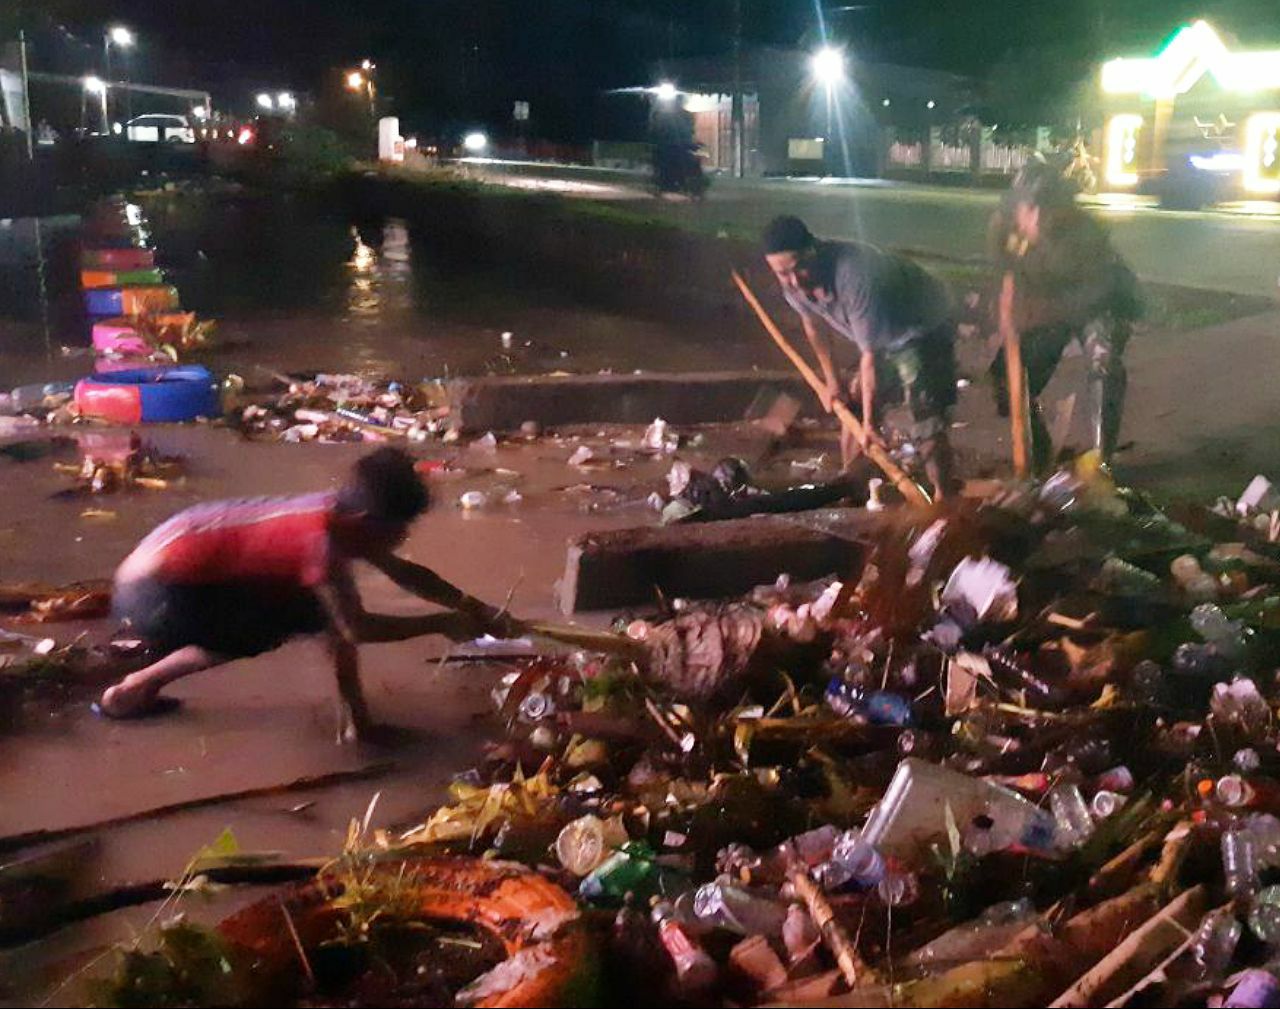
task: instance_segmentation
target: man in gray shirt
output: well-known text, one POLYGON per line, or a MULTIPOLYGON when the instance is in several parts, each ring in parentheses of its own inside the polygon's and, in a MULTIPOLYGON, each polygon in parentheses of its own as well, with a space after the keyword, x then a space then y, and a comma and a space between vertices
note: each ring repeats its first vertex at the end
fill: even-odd
MULTIPOLYGON (((855 345, 860 353, 859 367, 848 383, 849 396, 860 409, 866 439, 879 439, 876 429, 883 389, 900 389, 912 423, 907 433, 919 451, 937 499, 952 492, 952 454, 947 436, 948 412, 955 400, 954 332, 949 295, 942 283, 914 262, 865 243, 818 241, 798 217, 776 217, 764 233, 766 260, 779 281, 785 299, 798 314, 807 339, 819 361, 827 385, 820 398, 828 413, 842 390, 827 338, 819 332, 818 322, 855 345)), ((842 431, 842 458, 846 468, 865 447, 842 431)))

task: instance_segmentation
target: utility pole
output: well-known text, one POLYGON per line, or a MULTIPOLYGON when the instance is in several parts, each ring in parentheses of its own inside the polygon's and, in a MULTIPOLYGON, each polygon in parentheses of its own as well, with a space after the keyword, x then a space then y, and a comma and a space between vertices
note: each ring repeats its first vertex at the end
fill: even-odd
POLYGON ((19 45, 23 92, 24 109, 26 121, 26 141, 28 160, 34 161, 34 124, 31 113, 30 88, 25 30, 19 28, 19 45))
POLYGON ((733 23, 733 56, 734 74, 731 112, 733 141, 733 169, 735 177, 741 178, 745 176, 744 97, 742 91, 742 0, 734 0, 733 23))

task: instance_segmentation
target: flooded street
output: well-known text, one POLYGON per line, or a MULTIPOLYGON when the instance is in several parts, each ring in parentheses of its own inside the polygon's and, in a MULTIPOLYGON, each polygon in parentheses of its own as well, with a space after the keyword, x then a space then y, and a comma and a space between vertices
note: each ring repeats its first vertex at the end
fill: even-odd
MULTIPOLYGON (((298 641, 275 653, 221 668, 171 688, 184 705, 172 716, 136 723, 108 723, 88 711, 98 687, 86 684, 65 703, 32 702, 0 743, 0 835, 80 827, 171 804, 392 761, 377 777, 324 790, 200 809, 108 830, 81 862, 75 892, 81 896, 133 882, 177 877, 192 854, 230 825, 244 851, 281 851, 286 859, 331 854, 339 850, 349 821, 381 790, 376 824, 408 824, 437 802, 448 776, 480 759, 476 720, 490 718, 489 692, 501 670, 484 662, 443 663, 447 642, 428 640, 362 648, 365 687, 376 717, 405 731, 393 747, 336 747, 330 662, 318 642, 298 641)), ((219 320, 218 347, 204 357, 210 367, 270 386, 269 372, 352 372, 417 379, 463 374, 649 367, 676 354, 682 369, 724 366, 723 352, 667 324, 574 305, 565 295, 505 272, 475 271, 396 219, 370 224, 297 215, 286 203, 245 201, 203 206, 197 214, 176 199, 150 205, 156 246, 187 307, 219 320)), ((575 444, 547 440, 489 451, 428 444, 422 454, 457 461, 468 475, 435 484, 436 506, 417 526, 403 552, 475 594, 531 617, 550 617, 567 539, 584 531, 656 521, 642 499, 660 484, 669 461, 638 461, 585 480, 617 491, 622 504, 595 513, 582 510, 599 495, 565 490, 584 481, 584 474, 564 464, 575 444), (455 503, 464 490, 519 489, 522 503, 464 512, 455 503)), ((45 456, 25 463, 0 458, 0 568, 6 581, 62 582, 106 577, 151 527, 191 503, 223 497, 296 493, 334 487, 362 447, 245 442, 230 429, 194 425, 149 427, 144 434, 161 453, 186 459, 186 478, 167 490, 89 499, 59 496, 68 483, 45 456)), ((87 372, 91 360, 60 349, 83 346, 70 291, 53 288, 49 315, 57 331, 48 353, 29 302, 6 305, 4 384, 74 378, 87 372)), ((0 997, 31 998, 86 950, 126 938, 155 910, 144 906, 63 933, 34 953, 0 954, 0 997)), ((361 586, 371 610, 421 613, 421 606, 366 570, 361 586)), ((102 621, 42 628, 60 641, 104 642, 115 628, 102 621)), ((53 277, 67 277, 68 235, 55 243, 53 277)), ((125 435, 79 426, 64 433, 93 443, 125 435)), ((767 346, 757 346, 734 364, 772 363, 767 346)), ((59 458, 78 458, 72 445, 59 458)))
MULTIPOLYGON (((742 250, 711 244, 677 259, 669 248, 681 239, 657 232, 635 246, 584 243, 609 267, 570 276, 554 253, 561 236, 524 231, 529 221, 496 216, 461 242, 456 221, 346 213, 293 200, 199 193, 152 198, 146 206, 160 260, 188 309, 219 322, 215 345, 195 357, 218 373, 242 376, 251 395, 278 389, 277 374, 349 373, 414 382, 462 375, 776 368, 784 364, 766 338, 734 312, 726 271, 742 250)), ((478 764, 496 724, 489 693, 506 668, 471 646, 461 660, 443 639, 362 647, 365 689, 376 718, 401 730, 389 745, 336 746, 332 666, 319 642, 307 640, 182 681, 166 691, 183 703, 173 715, 136 722, 109 722, 89 710, 102 684, 82 683, 56 701, 30 700, 0 737, 0 839, 36 831, 69 831, 162 808, 346 771, 368 774, 330 787, 203 805, 94 832, 94 844, 76 852, 75 898, 179 876, 193 854, 230 826, 243 851, 277 853, 285 861, 332 856, 376 794, 375 827, 412 827, 439 802, 452 775, 478 764)), ((434 507, 416 526, 402 552, 474 594, 526 618, 557 618, 554 596, 569 539, 590 531, 657 523, 646 497, 662 487, 672 460, 616 449, 613 442, 639 433, 595 427, 498 444, 426 442, 414 454, 451 463, 455 475, 431 478, 434 507), (587 470, 567 463, 584 443, 603 461, 587 470), (465 491, 485 491, 492 503, 474 511, 458 507, 465 491)), ((62 582, 106 578, 149 529, 190 504, 226 497, 292 494, 335 487, 366 446, 246 440, 222 425, 149 426, 142 432, 161 454, 183 457, 186 476, 168 489, 91 498, 67 496, 68 479, 52 462, 77 460, 80 448, 124 441, 127 431, 86 425, 51 430, 71 443, 25 462, 0 456, 0 569, 4 581, 62 582)), ((1237 385, 1208 425, 1176 391, 1200 374, 1217 346, 1248 351, 1256 338, 1225 325, 1216 344, 1187 333, 1134 340, 1134 402, 1126 432, 1136 443, 1120 466, 1172 489, 1193 488, 1206 476, 1233 482, 1266 465, 1274 442, 1256 438, 1265 372, 1237 385), (1222 453, 1187 462, 1215 443, 1222 453)), ((49 238, 48 305, 42 313, 32 270, 6 265, 0 296, 1 386, 80 378, 91 368, 74 282, 74 232, 63 227, 49 238)), ((80 997, 61 981, 146 925, 159 906, 152 901, 104 915, 21 950, 0 950, 0 1004, 62 1004, 80 997)), ((961 350, 972 382, 962 384, 953 435, 971 477, 1006 467, 1007 429, 991 407, 979 339, 961 350)), ((758 468, 759 478, 793 482, 811 472, 790 465, 827 454, 819 473, 833 472, 834 435, 810 430, 758 468)), ((727 452, 750 457, 751 441, 728 428, 687 441, 678 456, 706 469, 727 452)), ((359 585, 370 610, 409 615, 423 607, 365 568, 359 585)), ((240 886, 207 902, 183 901, 192 918, 212 922, 262 891, 240 886)), ((59 642, 105 643, 115 628, 107 621, 41 626, 59 642)), ((1082 383, 1082 361, 1065 364, 1050 393, 1064 396, 1082 383)))

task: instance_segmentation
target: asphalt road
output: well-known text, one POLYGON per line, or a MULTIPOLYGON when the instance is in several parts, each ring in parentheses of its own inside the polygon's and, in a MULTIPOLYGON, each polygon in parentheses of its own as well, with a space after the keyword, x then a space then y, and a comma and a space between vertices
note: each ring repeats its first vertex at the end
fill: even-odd
MULTIPOLYGON (((998 193, 878 182, 832 184, 810 181, 741 181, 716 178, 703 204, 654 200, 654 213, 675 218, 700 215, 750 228, 761 227, 776 214, 789 213, 803 217, 815 233, 828 237, 866 240, 891 247, 947 256, 978 257, 984 255, 986 223, 999 197, 998 193)), ((1188 212, 1139 207, 1098 206, 1091 209, 1109 222, 1116 245, 1142 279, 1251 295, 1275 296, 1280 275, 1280 203, 1276 203, 1273 214, 1213 211, 1188 212)), ((490 163, 484 173, 556 180, 555 189, 590 198, 610 199, 635 194, 643 185, 642 175, 587 169, 490 163)))

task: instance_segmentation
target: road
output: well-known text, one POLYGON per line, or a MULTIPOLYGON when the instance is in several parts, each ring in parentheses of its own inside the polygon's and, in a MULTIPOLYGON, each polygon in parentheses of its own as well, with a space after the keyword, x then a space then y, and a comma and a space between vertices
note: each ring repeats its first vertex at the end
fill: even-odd
MULTIPOLYGON (((1000 195, 993 192, 874 182, 830 184, 816 181, 716 179, 702 205, 671 201, 653 202, 654 213, 678 219, 701 217, 703 226, 721 220, 746 228, 763 227, 775 214, 788 213, 803 217, 817 234, 829 237, 865 240, 895 248, 953 257, 983 257, 986 223, 1000 195)), ((1276 213, 1188 212, 1139 207, 1096 206, 1091 210, 1107 219, 1118 248, 1142 279, 1249 295, 1275 296, 1280 272, 1280 204, 1273 204, 1276 213)), ((497 180, 537 187, 533 179, 548 179, 548 187, 590 198, 612 199, 636 195, 645 182, 637 173, 491 162, 483 165, 483 173, 497 180)))

